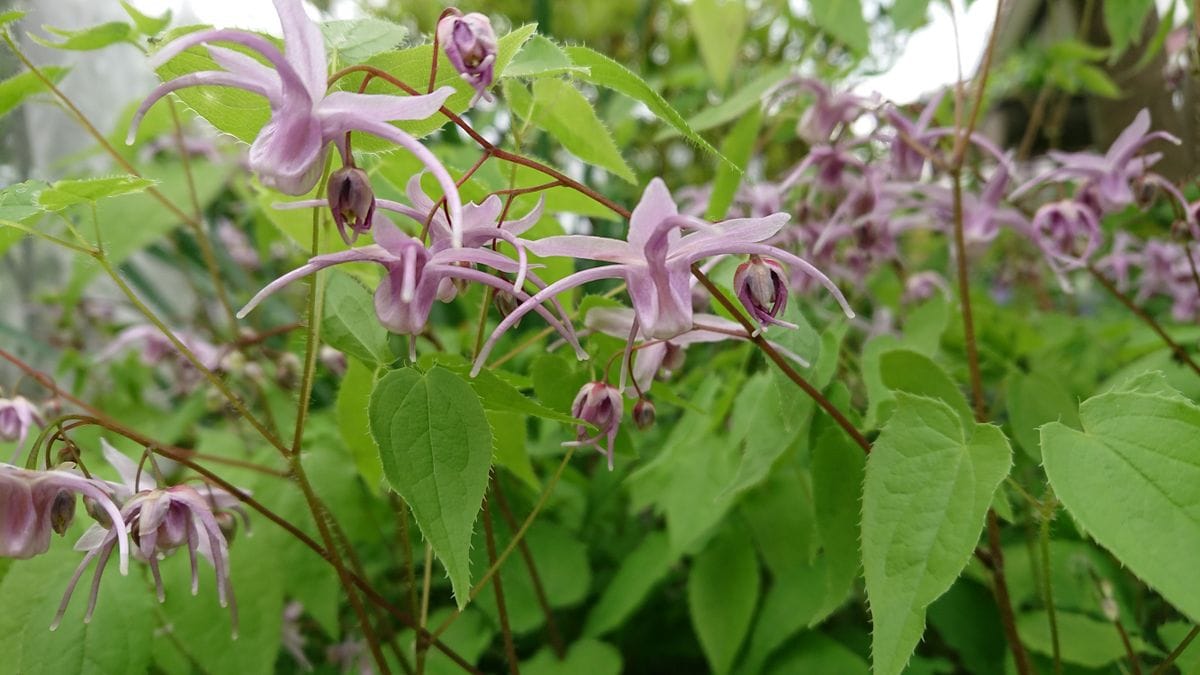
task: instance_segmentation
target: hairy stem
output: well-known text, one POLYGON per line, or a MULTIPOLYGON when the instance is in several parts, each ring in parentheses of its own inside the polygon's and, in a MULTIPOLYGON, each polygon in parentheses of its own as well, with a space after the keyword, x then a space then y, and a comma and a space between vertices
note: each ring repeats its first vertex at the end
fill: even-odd
MULTIPOLYGON (((496 575, 492 582, 492 586, 495 597, 506 657, 508 664, 510 675, 520 675, 515 645, 506 607, 501 575, 496 575)), ((489 564, 496 565, 497 555, 493 524, 489 506, 485 503, 482 514, 489 564)))

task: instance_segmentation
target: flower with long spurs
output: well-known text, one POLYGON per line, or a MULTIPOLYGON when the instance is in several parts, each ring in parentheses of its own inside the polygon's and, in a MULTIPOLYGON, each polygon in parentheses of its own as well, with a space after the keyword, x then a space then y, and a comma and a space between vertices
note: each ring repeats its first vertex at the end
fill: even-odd
POLYGON ((499 324, 481 349, 473 369, 477 374, 501 336, 527 313, 534 310, 543 302, 566 290, 600 279, 624 279, 637 319, 636 328, 650 339, 670 339, 693 328, 691 264, 708 257, 734 254, 767 256, 812 275, 828 288, 850 317, 853 313, 841 292, 825 275, 806 261, 784 250, 762 243, 777 234, 787 222, 789 216, 779 213, 763 218, 736 219, 713 224, 681 215, 662 179, 654 178, 631 214, 627 241, 584 235, 555 236, 529 242, 527 247, 538 256, 562 256, 601 261, 612 264, 582 270, 551 284, 526 301, 499 324), (698 230, 685 235, 681 232, 684 228, 698 230))
POLYGON ((223 490, 203 486, 201 491, 186 484, 160 488, 150 475, 139 472, 137 464, 102 439, 101 444, 105 457, 121 476, 122 482, 113 486, 125 499, 119 515, 120 528, 94 525, 81 536, 74 548, 86 553, 69 582, 52 625, 53 630, 61 621, 77 583, 92 560, 98 559, 84 622, 89 621, 97 601, 100 580, 115 542, 124 539, 126 527, 135 544, 133 556, 148 565, 154 578, 159 602, 165 599, 158 561, 181 548, 187 548, 191 567, 191 591, 196 596, 199 586, 197 554, 208 560, 216 571, 218 600, 222 607, 230 606, 234 635, 237 631, 237 612, 230 579, 228 543, 216 516, 217 511, 233 507, 237 499, 223 490))
MULTIPOLYGON (((293 281, 330 266, 352 262, 371 262, 383 266, 387 273, 375 292, 375 308, 381 324, 393 332, 413 336, 423 332, 443 281, 456 279, 484 284, 502 291, 513 292, 520 300, 529 297, 522 289, 525 265, 492 250, 473 248, 455 248, 445 243, 426 248, 419 240, 405 234, 382 214, 377 213, 373 232, 376 243, 346 251, 313 257, 303 266, 276 279, 254 296, 237 315, 243 318, 268 296, 293 281), (501 272, 517 274, 517 281, 512 283, 472 267, 476 264, 485 265, 501 272)), ((581 359, 587 357, 568 324, 561 323, 549 310, 539 307, 539 312, 574 348, 581 359)))
POLYGON ((122 514, 113 500, 113 488, 102 481, 83 477, 65 469, 37 471, 0 463, 0 557, 27 559, 46 552, 49 548, 52 532, 64 533, 74 514, 74 501, 77 495, 90 499, 108 518, 115 545, 119 546, 120 570, 122 574, 127 574, 129 551, 122 514))
POLYGON ((375 135, 409 150, 434 174, 445 193, 452 223, 459 221, 461 206, 456 184, 439 160, 415 138, 388 122, 424 119, 436 113, 455 89, 445 86, 427 95, 407 96, 365 94, 346 91, 326 92, 327 62, 323 38, 318 26, 307 17, 300 0, 273 0, 283 28, 284 52, 261 35, 233 29, 211 29, 188 33, 168 43, 151 57, 151 65, 157 68, 190 47, 203 44, 222 70, 198 71, 179 76, 157 86, 136 110, 127 139, 131 143, 140 120, 154 103, 168 94, 191 86, 223 86, 241 89, 263 96, 270 104, 271 116, 249 148, 249 166, 265 185, 291 195, 306 194, 316 185, 322 171, 326 148, 333 141, 348 156, 344 134, 354 130, 375 135), (220 42, 244 46, 266 60, 270 66, 244 53, 212 44, 220 42))
POLYGON ((586 384, 581 388, 572 404, 572 414, 575 418, 586 422, 595 427, 596 433, 590 435, 587 427, 582 425, 578 426, 576 440, 563 445, 590 446, 606 456, 608 469, 612 471, 614 467, 614 456, 615 440, 623 413, 624 404, 618 389, 602 381, 594 381, 586 384), (606 447, 601 448, 600 443, 602 439, 607 439, 606 447))
POLYGON ((35 424, 39 426, 44 426, 45 422, 36 406, 22 396, 17 395, 12 398, 0 398, 0 440, 16 442, 16 453, 20 452, 31 427, 35 424))
POLYGON ((485 15, 473 12, 463 15, 458 9, 452 8, 444 13, 436 28, 436 36, 451 63, 463 79, 474 88, 476 92, 471 102, 473 106, 481 97, 490 102, 492 98, 486 89, 492 84, 498 48, 496 35, 489 19, 485 15))

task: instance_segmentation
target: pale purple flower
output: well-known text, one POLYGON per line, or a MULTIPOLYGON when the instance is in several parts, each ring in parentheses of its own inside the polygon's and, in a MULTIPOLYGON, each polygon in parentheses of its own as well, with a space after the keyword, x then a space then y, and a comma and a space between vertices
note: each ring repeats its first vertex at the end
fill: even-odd
POLYGON ((903 295, 903 301, 907 303, 918 303, 929 299, 939 292, 944 296, 949 296, 951 291, 945 279, 935 271, 923 271, 911 275, 907 278, 903 295))
POLYGON ((732 254, 765 255, 815 276, 832 292, 848 315, 854 315, 840 291, 826 276, 806 261, 784 250, 762 243, 776 235, 788 221, 788 215, 780 213, 764 218, 738 219, 711 224, 680 214, 663 180, 655 178, 650 183, 632 214, 626 241, 586 235, 553 236, 528 243, 529 249, 539 256, 563 256, 601 261, 612 264, 582 270, 551 284, 525 302, 499 324, 480 351, 473 370, 476 374, 501 336, 525 314, 561 292, 596 280, 620 278, 624 280, 637 318, 638 330, 651 338, 665 339, 674 337, 693 328, 691 265, 708 257, 732 254), (699 230, 685 235, 681 234, 684 228, 699 230))
POLYGON ((348 166, 339 169, 331 174, 327 184, 327 200, 336 226, 343 241, 348 245, 352 245, 359 235, 369 231, 376 206, 376 199, 366 172, 356 167, 348 166), (350 234, 346 233, 349 226, 350 234))
POLYGON ((896 132, 890 143, 890 159, 893 179, 903 181, 915 181, 920 178, 927 160, 926 155, 913 146, 913 143, 932 150, 931 138, 926 133, 945 94, 945 89, 932 96, 917 118, 912 121, 895 106, 889 106, 885 113, 888 122, 895 128, 896 132))
POLYGON ((1148 109, 1142 109, 1131 123, 1116 139, 1104 155, 1089 152, 1069 153, 1054 151, 1047 153, 1060 165, 1056 169, 1036 178, 1017 189, 1011 197, 1016 198, 1037 186, 1047 182, 1058 182, 1074 179, 1085 181, 1084 190, 1092 191, 1102 210, 1108 211, 1117 209, 1136 201, 1130 183, 1146 173, 1148 168, 1162 157, 1159 153, 1137 156, 1143 147, 1152 141, 1161 139, 1176 144, 1180 143, 1179 139, 1164 131, 1150 132, 1150 115, 1148 109))
MULTIPOLYGON (((387 218, 377 213, 373 233, 376 243, 346 251, 313 257, 307 264, 280 277, 261 290, 238 314, 241 319, 268 296, 293 281, 330 266, 353 262, 371 262, 383 266, 387 273, 375 293, 375 308, 381 324, 392 332, 414 336, 423 332, 443 281, 457 279, 484 284, 503 291, 510 291, 522 299, 529 296, 517 285, 476 269, 472 265, 483 264, 501 272, 518 274, 517 283, 523 285, 524 265, 494 251, 474 248, 452 248, 447 241, 427 248, 417 239, 404 234, 387 218)), ((586 357, 569 326, 562 323, 546 309, 539 306, 538 312, 571 343, 582 359, 586 357)), ((537 279, 531 276, 530 281, 538 283, 537 279)))
POLYGON ((348 368, 348 363, 346 355, 342 352, 328 345, 322 345, 318 355, 319 360, 330 372, 339 377, 343 376, 346 372, 348 368))
POLYGON ((755 255, 751 255, 749 261, 740 265, 735 271, 733 283, 735 294, 754 320, 761 325, 759 331, 763 330, 769 325, 778 325, 792 328, 796 325, 781 320, 777 317, 786 309, 788 297, 788 283, 786 279, 786 270, 775 260, 755 255))
MULTIPOLYGON (((1009 169, 1006 163, 1001 162, 996 168, 979 193, 966 190, 962 191, 962 205, 964 238, 969 244, 988 243, 995 239, 1004 225, 1019 230, 1026 228, 1028 221, 1020 211, 1003 204, 1009 181, 1009 169)), ((952 235, 954 226, 953 194, 951 188, 938 185, 918 185, 913 192, 923 199, 904 204, 921 209, 919 213, 897 217, 895 223, 900 230, 919 228, 930 228, 952 235)))
POLYGON ((186 34, 166 44, 151 57, 151 65, 157 68, 192 46, 203 44, 222 70, 192 72, 161 84, 140 104, 131 124, 128 139, 131 143, 141 118, 154 103, 167 94, 190 86, 229 86, 261 95, 270 102, 271 117, 249 148, 249 165, 264 185, 294 196, 310 192, 320 178, 326 149, 331 141, 337 144, 346 158, 345 133, 359 131, 375 135, 408 149, 434 174, 445 192, 452 222, 458 222, 461 206, 455 182, 433 154, 410 135, 387 122, 424 119, 436 113, 455 89, 445 86, 427 95, 411 96, 376 95, 342 91, 326 92, 326 53, 320 28, 306 16, 301 0, 273 0, 283 28, 285 50, 282 54, 272 42, 254 33, 229 29, 209 29, 186 34), (270 67, 244 53, 210 43, 229 42, 249 49, 269 62, 270 67))
POLYGON ((1030 236, 1051 261, 1057 272, 1060 265, 1065 270, 1084 268, 1101 244, 1102 234, 1098 216, 1087 206, 1071 200, 1063 200, 1043 205, 1035 214, 1030 225, 1030 236))
POLYGON ((227 253, 234 262, 249 270, 258 270, 262 264, 258 253, 254 248, 245 232, 227 218, 222 218, 219 222, 216 229, 217 238, 227 253))
POLYGON ((1118 289, 1124 291, 1129 288, 1131 271, 1142 264, 1143 255, 1132 250, 1138 243, 1136 238, 1124 231, 1119 231, 1114 234, 1112 247, 1108 255, 1097 261, 1096 267, 1101 270, 1111 271, 1118 289))
POLYGON ((827 85, 815 79, 799 77, 787 82, 782 86, 793 86, 807 90, 813 94, 815 100, 803 113, 798 123, 797 134, 803 139, 811 144, 828 143, 838 126, 847 126, 857 119, 872 101, 848 92, 836 92, 827 85))
POLYGON ((614 469, 614 445, 623 412, 623 399, 618 389, 601 381, 593 381, 584 385, 578 393, 572 405, 571 413, 575 418, 591 424, 596 430, 595 435, 589 435, 588 427, 581 425, 577 427, 577 440, 564 445, 592 446, 607 457, 607 464, 610 471, 614 469), (606 439, 607 443, 605 448, 600 447, 601 439, 606 439))
MULTIPOLYGON (((157 327, 146 324, 140 324, 123 329, 96 357, 97 361, 108 360, 132 347, 136 347, 141 360, 146 365, 153 366, 168 360, 173 360, 187 367, 191 367, 171 340, 157 327)), ((195 335, 182 331, 174 331, 175 336, 183 346, 188 349, 207 370, 214 370, 220 368, 224 354, 223 350, 195 335)))
POLYGON ((122 575, 128 572, 128 543, 124 535, 124 521, 120 511, 114 502, 112 488, 102 481, 83 477, 64 469, 37 471, 24 469, 0 462, 0 557, 27 559, 44 553, 49 549, 51 533, 65 531, 64 516, 69 517, 73 510, 64 512, 65 500, 69 499, 73 505, 76 494, 91 499, 96 506, 103 511, 114 526, 114 541, 119 547, 120 568, 122 575))
POLYGON ((126 499, 116 520, 120 527, 91 526, 74 546, 86 554, 69 582, 52 626, 57 627, 65 612, 75 587, 92 560, 98 559, 84 622, 89 621, 96 604, 100 581, 114 544, 124 540, 127 531, 135 545, 133 550, 134 558, 147 564, 155 581, 159 602, 165 600, 158 562, 182 547, 187 549, 191 566, 192 594, 197 595, 199 587, 197 553, 209 561, 216 571, 218 601, 221 607, 230 607, 234 636, 237 632, 237 612, 230 579, 227 541, 214 512, 234 508, 238 503, 236 497, 224 491, 206 486, 198 489, 183 484, 160 489, 152 476, 138 472, 137 464, 102 440, 101 445, 106 459, 116 468, 122 479, 121 484, 109 484, 126 499))
POLYGON ((303 671, 310 672, 314 670, 313 665, 304 652, 306 640, 302 632, 300 620, 304 612, 304 607, 301 602, 293 600, 284 606, 281 627, 281 643, 283 647, 292 657, 303 671))
POLYGON ((451 63, 465 81, 477 91, 470 105, 482 98, 491 102, 492 98, 487 90, 494 80, 494 70, 498 47, 496 35, 488 17, 479 13, 470 13, 463 15, 456 10, 450 10, 439 22, 436 28, 437 38, 451 63))
POLYGON ((11 399, 5 398, 0 398, 0 440, 7 441, 15 441, 19 453, 30 430, 33 425, 44 426, 45 422, 36 406, 22 396, 18 395, 11 399))

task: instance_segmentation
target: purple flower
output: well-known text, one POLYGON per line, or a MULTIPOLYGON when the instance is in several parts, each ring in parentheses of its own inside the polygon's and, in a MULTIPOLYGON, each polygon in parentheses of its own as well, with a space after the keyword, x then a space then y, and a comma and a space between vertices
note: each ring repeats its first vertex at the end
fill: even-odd
POLYGON ((1134 202, 1135 198, 1129 183, 1145 174, 1148 168, 1162 157, 1157 153, 1137 157, 1138 152, 1149 142, 1160 139, 1179 144, 1179 139, 1164 131, 1150 132, 1150 115, 1148 109, 1142 109, 1131 123, 1117 138, 1103 156, 1091 152, 1069 153, 1054 151, 1048 153, 1050 157, 1059 163, 1059 167, 1023 185, 1014 192, 1012 197, 1016 198, 1042 183, 1076 179, 1085 181, 1085 190, 1092 191, 1100 207, 1105 211, 1117 209, 1134 202))
POLYGON ((1111 271, 1118 289, 1123 291, 1129 288, 1131 270, 1142 264, 1142 255, 1131 250, 1137 243, 1136 238, 1124 231, 1119 231, 1114 234, 1112 248, 1108 255, 1097 261, 1096 265, 1098 269, 1111 271))
MULTIPOLYGON (((484 284, 503 291, 510 291, 522 299, 529 297, 520 289, 524 282, 524 260, 516 262, 501 254, 487 249, 452 248, 447 241, 427 249, 418 239, 405 235, 387 218, 377 213, 373 234, 377 243, 346 251, 312 257, 307 264, 280 277, 261 290, 237 315, 243 318, 268 296, 293 281, 330 266, 352 262, 371 262, 383 266, 387 273, 375 292, 375 308, 381 324, 393 332, 415 336, 423 332, 443 281, 457 279, 484 284), (500 278, 473 268, 474 264, 486 265, 499 271, 517 274, 517 282, 512 284, 500 278)), ((586 356, 571 330, 546 309, 539 307, 539 313, 569 341, 582 359, 586 356)), ((530 281, 540 285, 535 277, 529 276, 530 281)))
POLYGON ((345 133, 356 130, 379 136, 409 150, 429 168, 445 191, 452 222, 458 222, 461 205, 455 182, 434 155, 411 136, 387 122, 424 119, 436 113, 455 89, 445 86, 430 94, 417 96, 372 95, 344 91, 326 92, 326 57, 323 38, 317 25, 307 18, 300 0, 273 0, 283 28, 285 52, 281 53, 272 42, 257 34, 229 29, 211 29, 188 33, 164 45, 150 60, 156 68, 192 46, 205 44, 212 58, 224 69, 190 73, 160 84, 140 105, 131 124, 128 139, 131 143, 141 118, 154 103, 167 94, 191 86, 229 86, 264 96, 270 103, 271 117, 249 148, 249 166, 265 185, 293 196, 310 192, 319 180, 328 143, 337 143, 346 157, 345 133), (241 52, 207 43, 228 42, 250 49, 270 63, 270 67, 241 52))
POLYGON ((614 469, 614 444, 623 412, 623 399, 617 388, 600 381, 593 381, 583 386, 574 400, 571 412, 574 417, 590 424, 596 428, 596 435, 589 436, 588 427, 581 425, 577 428, 577 440, 565 445, 592 446, 606 456, 609 471, 614 469), (602 449, 599 444, 602 438, 607 440, 606 448, 602 449))
POLYGON ((950 295, 951 291, 945 279, 938 272, 924 271, 910 275, 906 281, 902 300, 907 303, 918 303, 929 299, 939 292, 946 296, 950 295))
POLYGON ((124 535, 124 520, 112 497, 113 489, 102 481, 86 478, 62 469, 35 471, 0 462, 0 557, 27 559, 46 552, 49 548, 51 532, 63 531, 72 514, 75 495, 83 495, 104 511, 113 527, 113 542, 119 545, 121 574, 128 572, 128 543, 124 535), (66 509, 68 499, 72 507, 66 509))
POLYGON ((87 552, 69 582, 52 625, 53 630, 61 621, 75 587, 92 560, 98 559, 84 622, 89 621, 96 604, 100 580, 115 543, 124 541, 127 530, 134 543, 134 557, 148 565, 155 581, 159 602, 165 599, 158 561, 181 548, 188 549, 192 575, 192 595, 197 594, 199 582, 196 555, 200 554, 213 565, 216 572, 219 605, 230 607, 235 637, 237 630, 237 614, 229 574, 228 544, 215 514, 219 510, 235 508, 238 503, 236 497, 222 490, 204 486, 201 490, 185 485, 160 488, 149 474, 139 474, 137 464, 102 439, 101 444, 105 457, 121 475, 122 483, 114 487, 125 499, 116 522, 120 527, 93 526, 81 536, 74 548, 87 552))
POLYGON ((817 80, 809 78, 796 78, 788 84, 810 91, 814 96, 814 103, 802 114, 797 127, 797 134, 803 139, 811 144, 828 143, 836 129, 841 125, 848 125, 858 118, 871 101, 847 92, 835 92, 827 85, 817 80))
MULTIPOLYGON (((1001 162, 978 194, 964 190, 962 194, 963 225, 964 237, 968 243, 986 243, 995 239, 1003 225, 1019 229, 1027 227, 1027 220, 1018 210, 1002 204, 1009 181, 1009 169, 1006 163, 1001 162)), ((913 191, 923 199, 907 203, 926 212, 896 218, 895 223, 900 230, 931 226, 948 234, 953 232, 954 215, 953 208, 953 194, 950 188, 937 185, 919 185, 913 191)))
POLYGON ((340 235, 347 245, 353 245, 358 235, 369 231, 376 206, 375 196, 366 172, 356 167, 348 166, 339 169, 330 176, 327 185, 328 204, 340 235), (348 225, 351 233, 346 233, 348 225))
POLYGON ((439 22, 436 28, 437 39, 453 66, 476 91, 471 106, 482 97, 491 102, 492 98, 487 90, 494 80, 494 67, 497 54, 497 38, 489 19, 485 15, 478 13, 462 14, 452 8, 439 22))
POLYGON ((22 396, 18 395, 11 399, 0 398, 0 440, 16 442, 16 449, 19 453, 32 425, 44 426, 45 423, 36 407, 22 396))
POLYGON ((760 331, 768 325, 779 325, 791 328, 797 328, 794 324, 783 321, 777 318, 786 308, 788 296, 788 284, 786 280, 786 272, 780 264, 774 260, 751 254, 749 261, 740 265, 735 272, 733 282, 735 294, 754 320, 761 324, 760 331))
POLYGON ((559 293, 592 281, 617 278, 625 280, 637 320, 637 329, 650 338, 670 339, 693 328, 691 269, 693 263, 708 257, 733 254, 765 255, 814 275, 833 293, 849 316, 853 314, 840 291, 826 276, 806 261, 782 249, 761 243, 776 235, 788 221, 788 215, 780 213, 764 218, 735 219, 712 225, 694 218, 680 215, 663 180, 656 178, 651 181, 631 216, 627 241, 584 235, 553 236, 528 243, 529 249, 539 256, 564 256, 613 263, 579 271, 552 284, 526 301, 498 325, 481 350, 473 369, 477 373, 500 337, 525 314, 559 293), (685 228, 700 230, 684 235, 680 232, 685 228))
POLYGON ((1085 267, 1100 245, 1102 237, 1098 216, 1087 206, 1071 200, 1063 200, 1043 205, 1035 214, 1030 225, 1031 237, 1051 262, 1062 280, 1059 264, 1065 270, 1085 267))
POLYGON ((890 144, 890 158, 893 178, 902 181, 915 181, 919 179, 927 161, 926 156, 912 145, 917 144, 932 149, 926 133, 945 94, 943 89, 932 97, 915 121, 908 118, 894 106, 889 106, 885 113, 888 121, 897 131, 890 144))
MULTIPOLYGON (((97 361, 105 361, 131 347, 137 347, 142 362, 150 367, 168 360, 174 360, 186 367, 190 367, 172 341, 155 326, 144 324, 129 327, 121 331, 96 357, 97 361)), ((192 334, 181 331, 174 331, 175 336, 200 362, 206 369, 213 370, 220 368, 224 353, 222 349, 192 334)))
POLYGON ((257 251, 255 250, 245 232, 232 223, 228 218, 222 218, 217 225, 216 232, 218 240, 225 249, 227 253, 234 262, 249 270, 258 270, 262 264, 257 251))

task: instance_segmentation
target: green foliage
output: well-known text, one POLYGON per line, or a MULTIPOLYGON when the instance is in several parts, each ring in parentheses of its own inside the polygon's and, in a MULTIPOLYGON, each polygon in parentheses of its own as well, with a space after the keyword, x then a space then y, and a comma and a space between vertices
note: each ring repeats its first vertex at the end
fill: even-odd
MULTIPOLYGON (((49 89, 42 80, 34 72, 23 72, 8 78, 0 82, 0 117, 5 116, 30 97, 49 89)), ((69 72, 69 68, 61 67, 47 67, 41 71, 50 81, 56 84, 69 72)))
POLYGON ((1160 376, 1139 378, 1109 392, 1088 399, 1080 407, 1081 431, 1056 422, 1041 427, 1041 444, 1045 471, 1058 497, 1083 528, 1135 574, 1193 620, 1200 620, 1200 592, 1184 570, 1200 551, 1200 514, 1197 510, 1200 468, 1196 454, 1200 408, 1167 385, 1160 376))
POLYGON ((110 22, 88 28, 74 31, 60 29, 44 25, 42 29, 62 39, 56 42, 30 33, 31 39, 43 46, 54 49, 77 51, 89 51, 101 49, 119 43, 137 44, 138 29, 126 22, 110 22))
POLYGON ((322 337, 331 346, 370 365, 386 365, 395 359, 389 344, 388 331, 380 325, 376 316, 372 294, 358 282, 349 276, 337 271, 327 272, 325 295, 325 309, 322 320, 322 337))
POLYGON ((754 550, 745 536, 730 532, 717 537, 696 558, 688 578, 687 594, 691 617, 707 659, 714 673, 722 674, 730 671, 739 647, 748 631, 757 600, 760 583, 760 573, 754 550))
POLYGON ((101 178, 93 178, 59 181, 42 190, 38 198, 39 206, 49 211, 59 211, 78 204, 93 204, 103 199, 141 192, 154 185, 156 181, 130 175, 101 178))
POLYGON ((867 592, 873 620, 872 652, 874 673, 901 673, 925 629, 925 613, 929 605, 949 589, 971 557, 995 490, 1011 466, 1011 452, 1001 430, 991 425, 965 423, 952 407, 936 399, 896 392, 896 408, 875 445, 867 463, 863 502, 862 549, 867 592))
POLYGON ((327 48, 337 63, 350 64, 361 62, 373 56, 390 50, 403 41, 407 34, 407 29, 401 25, 374 17, 367 17, 362 19, 329 21, 321 23, 321 29, 327 48))
POLYGON ((735 63, 747 22, 747 11, 745 5, 737 0, 694 0, 688 7, 688 15, 701 55, 714 82, 719 89, 724 89, 735 63))
POLYGON ((372 393, 369 412, 371 430, 379 448, 384 473, 389 483, 410 507, 422 532, 447 570, 459 608, 466 607, 471 583, 469 553, 474 522, 487 484, 492 452, 491 430, 480 401, 466 382, 444 368, 436 367, 423 374, 410 368, 391 372, 378 381, 372 393))
POLYGON ((1102 2, 1104 23, 1112 44, 1112 54, 1111 58, 1114 62, 1132 45, 1136 45, 1140 40, 1145 22, 1151 11, 1155 6, 1154 0, 1127 0, 1120 2, 1102 2))
POLYGON ((556 78, 541 78, 533 82, 533 107, 530 118, 537 126, 545 130, 579 159, 605 170, 632 183, 637 183, 636 176, 622 157, 607 127, 599 118, 585 96, 569 82, 556 78))
POLYGON ((868 42, 868 27, 863 15, 862 7, 859 0, 813 0, 810 4, 813 22, 823 30, 855 52, 861 54, 867 52, 868 42))

